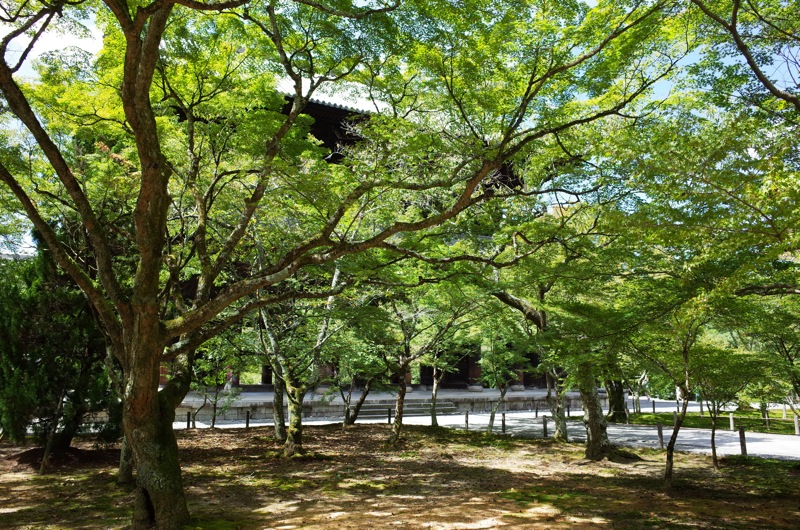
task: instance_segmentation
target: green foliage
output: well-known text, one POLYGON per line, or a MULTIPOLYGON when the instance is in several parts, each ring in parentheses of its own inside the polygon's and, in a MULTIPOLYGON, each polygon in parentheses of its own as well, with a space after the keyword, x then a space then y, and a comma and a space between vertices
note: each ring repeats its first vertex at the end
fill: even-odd
POLYGON ((0 323, 0 428, 14 441, 24 441, 27 429, 33 429, 38 443, 44 443, 54 420, 60 424, 57 435, 66 446, 82 424, 86 414, 106 410, 116 402, 106 371, 105 360, 106 355, 105 344, 83 296, 65 279, 41 251, 37 256, 18 260, 0 260, 0 304, 4 317, 0 323), (64 409, 59 413, 59 404, 62 400, 64 409))
POLYGON ((499 304, 491 303, 482 312, 480 324, 475 331, 482 339, 480 361, 482 383, 491 388, 497 388, 504 390, 520 379, 521 373, 532 370, 531 355, 535 350, 537 345, 516 316, 508 311, 503 311, 499 304))

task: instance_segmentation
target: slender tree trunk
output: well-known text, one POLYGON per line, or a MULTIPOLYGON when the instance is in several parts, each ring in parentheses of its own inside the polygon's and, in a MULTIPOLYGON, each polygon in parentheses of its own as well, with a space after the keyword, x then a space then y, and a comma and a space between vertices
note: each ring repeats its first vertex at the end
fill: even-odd
MULTIPOLYGON (((86 413, 86 401, 82 390, 87 387, 89 383, 84 377, 76 383, 77 388, 69 395, 65 395, 65 398, 71 406, 69 414, 65 414, 62 406, 61 421, 61 429, 54 434, 53 449, 58 450, 67 450, 71 445, 71 443, 81 426, 86 413)), ((83 371, 88 374, 88 369, 83 371)))
POLYGON ((275 440, 281 443, 285 441, 287 436, 286 427, 286 419, 284 410, 285 406, 285 399, 286 388, 284 380, 280 375, 276 373, 276 368, 280 366, 276 363, 274 368, 272 377, 274 390, 273 395, 273 416, 274 432, 273 436, 275 440))
POLYGON ((709 402, 708 407, 711 420, 711 441, 712 463, 714 469, 719 470, 719 464, 715 438, 719 413, 719 409, 716 404, 709 402))
POLYGON ((587 438, 585 452, 586 459, 599 461, 607 457, 613 450, 613 446, 610 442, 607 435, 607 425, 597 390, 597 382, 589 364, 584 363, 579 366, 577 372, 579 389, 581 397, 587 438))
POLYGON ((403 419, 404 401, 406 393, 406 383, 407 367, 400 372, 400 381, 398 389, 398 393, 396 398, 395 415, 391 434, 388 442, 390 445, 394 445, 399 441, 403 423, 403 419))
POLYGON ((564 401, 564 397, 559 386, 556 376, 548 372, 546 376, 548 386, 548 390, 546 398, 554 424, 554 429, 553 440, 560 442, 564 442, 568 441, 568 437, 564 401))
POLYGON ((355 406, 351 409, 349 405, 350 399, 348 399, 348 405, 344 425, 353 425, 357 419, 361 409, 364 404, 373 384, 377 377, 371 377, 366 381, 363 391, 356 402, 355 406))
POLYGON ((686 415, 689 399, 689 392, 682 392, 684 393, 681 410, 677 417, 676 423, 673 429, 672 434, 666 448, 666 462, 664 480, 664 485, 667 490, 671 489, 673 482, 674 456, 675 445, 677 440, 678 434, 686 415))
POLYGON ((351 408, 352 398, 355 388, 355 378, 353 377, 346 394, 341 386, 339 386, 340 394, 344 404, 344 417, 342 425, 343 430, 348 426, 354 423, 356 419, 351 419, 353 412, 351 408))
POLYGON ((218 411, 219 391, 219 387, 215 387, 215 393, 212 400, 212 412, 211 423, 210 428, 214 429, 216 426, 216 422, 218 411))
POLYGON ((289 421, 283 452, 284 457, 290 457, 304 454, 302 433, 303 429, 302 424, 302 412, 303 402, 306 390, 302 385, 296 387, 288 383, 287 388, 287 396, 289 404, 289 421))
POLYGON ((120 458, 117 476, 117 483, 121 485, 134 484, 134 468, 133 455, 125 436, 123 436, 120 447, 120 458))
POLYGON ((508 387, 507 385, 501 385, 500 390, 500 397, 498 401, 494 403, 492 407, 490 412, 490 416, 487 428, 487 433, 491 435, 496 415, 496 414, 504 402, 504 401, 508 387))
POLYGON ((433 382, 431 396, 431 425, 435 427, 439 427, 437 416, 437 412, 436 408, 438 393, 440 386, 441 381, 445 371, 433 367, 433 382))
POLYGON ((59 400, 57 404, 52 422, 50 426, 42 459, 38 473, 39 475, 43 475, 46 473, 49 463, 49 458, 55 444, 57 431, 58 426, 63 408, 63 404, 67 390, 62 390, 61 394, 59 394, 59 400))
POLYGON ((197 428, 196 421, 197 416, 201 410, 205 407, 208 402, 208 397, 205 393, 203 396, 203 403, 196 409, 192 412, 191 419, 191 426, 194 430, 197 428))

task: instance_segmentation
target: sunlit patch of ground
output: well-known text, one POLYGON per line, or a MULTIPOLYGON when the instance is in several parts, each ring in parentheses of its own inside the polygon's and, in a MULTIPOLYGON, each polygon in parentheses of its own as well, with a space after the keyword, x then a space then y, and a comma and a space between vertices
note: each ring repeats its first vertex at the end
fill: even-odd
MULTIPOLYGON (((626 463, 582 461, 582 447, 411 426, 397 448, 384 445, 389 433, 386 425, 359 425, 342 432, 340 425, 306 429, 308 457, 283 460, 269 429, 183 431, 179 433, 186 490, 194 520, 190 528, 219 529, 441 529, 606 528, 737 529, 796 528, 800 515, 800 493, 796 487, 800 472, 797 463, 735 458, 724 461, 720 473, 713 470, 706 456, 677 454, 675 487, 668 492, 662 489, 663 453, 651 450, 635 451, 642 459, 626 463)), ((114 454, 84 444, 72 457, 56 462, 50 475, 35 477, 36 456, 22 448, 0 447, 0 528, 121 528, 127 524, 132 492, 114 484, 114 454)))

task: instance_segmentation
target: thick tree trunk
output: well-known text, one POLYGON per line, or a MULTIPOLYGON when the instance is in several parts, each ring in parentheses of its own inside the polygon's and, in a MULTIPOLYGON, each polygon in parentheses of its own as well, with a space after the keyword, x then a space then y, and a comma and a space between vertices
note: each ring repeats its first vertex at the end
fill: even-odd
POLYGON ((619 381, 610 380, 612 381, 606 381, 606 385, 609 407, 608 420, 617 423, 625 423, 626 419, 625 410, 626 406, 624 390, 625 390, 623 383, 619 381))
POLYGON ((396 398, 395 415, 391 434, 388 442, 390 445, 394 445, 399 441, 402 428, 403 420, 404 401, 406 393, 406 383, 405 383, 407 371, 404 370, 401 374, 397 397, 396 398))
POLYGON ((150 528, 154 526, 160 530, 180 529, 190 518, 183 490, 177 443, 172 427, 175 414, 174 409, 157 396, 152 396, 146 401, 139 396, 131 396, 126 401, 126 411, 124 415, 125 432, 136 463, 138 482, 138 488, 134 511, 133 528, 138 529, 150 528))
POLYGON ((274 432, 273 436, 275 440, 282 443, 287 439, 286 420, 284 411, 285 403, 285 384, 282 378, 273 370, 273 375, 272 377, 274 389, 273 402, 273 416, 274 432))
POLYGON ((62 428, 54 434, 53 443, 53 450, 65 450, 69 448, 83 421, 84 415, 83 411, 78 413, 72 414, 68 418, 64 418, 62 428))
POLYGON ((123 436, 120 447, 120 457, 117 478, 117 483, 121 485, 134 484, 134 468, 133 455, 125 436, 123 436))
POLYGON ((128 357, 133 360, 125 377, 125 395, 123 401, 123 422, 124 434, 133 455, 137 473, 137 488, 132 525, 133 530, 156 528, 160 530, 176 530, 182 528, 190 519, 183 488, 177 441, 173 429, 175 410, 188 391, 191 379, 191 354, 175 360, 173 367, 173 377, 160 392, 158 388, 161 347, 144 340, 147 330, 142 330, 140 346, 143 350, 147 347, 155 348, 159 351, 138 351, 128 357))
POLYGON ((586 459, 599 461, 609 456, 614 449, 607 436, 607 425, 598 394, 597 389, 597 383, 589 364, 581 364, 577 370, 578 383, 584 414, 584 423, 587 436, 585 454, 586 459))
POLYGON ((287 385, 287 396, 289 404, 289 422, 286 439, 284 443, 283 457, 291 457, 304 454, 302 431, 302 409, 304 397, 306 392, 305 388, 287 385))

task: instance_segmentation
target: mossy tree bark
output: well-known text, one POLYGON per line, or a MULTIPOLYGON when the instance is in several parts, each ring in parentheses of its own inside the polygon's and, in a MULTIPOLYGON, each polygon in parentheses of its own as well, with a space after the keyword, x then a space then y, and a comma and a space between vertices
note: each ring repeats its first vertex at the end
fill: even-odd
POLYGON ((286 420, 284 408, 285 408, 285 401, 286 387, 283 378, 278 373, 280 366, 277 362, 273 368, 273 373, 272 378, 274 391, 273 392, 273 422, 274 426, 273 438, 277 441, 283 443, 287 437, 286 420))
POLYGON ((388 442, 391 445, 396 445, 400 438, 403 424, 403 420, 404 402, 407 390, 406 385, 406 376, 408 373, 408 368, 406 364, 400 373, 400 381, 395 402, 394 420, 392 426, 392 430, 388 442))
POLYGON ((303 441, 302 413, 303 409, 303 400, 307 390, 302 386, 294 386, 287 383, 287 395, 289 406, 289 419, 285 442, 283 448, 283 457, 291 457, 304 454, 303 441))
POLYGON ((591 367, 588 363, 581 363, 578 367, 576 372, 582 402, 587 438, 584 458, 592 460, 601 460, 607 457, 613 450, 613 446, 607 437, 607 426, 597 390, 597 382, 591 367))
POLYGON ((132 453, 137 473, 137 487, 133 518, 133 529, 156 528, 169 530, 181 528, 190 519, 183 489, 178 447, 173 428, 176 407, 188 393, 190 374, 179 369, 163 390, 158 391, 158 379, 160 372, 159 356, 139 354, 136 358, 141 363, 126 377, 127 393, 123 402, 123 425, 126 439, 132 453))
POLYGON ((126 438, 123 435, 120 448, 120 458, 117 475, 117 483, 121 485, 133 484, 135 480, 134 475, 134 465, 132 452, 126 438))
POLYGON ((559 382, 559 376, 555 370, 551 370, 546 373, 546 379, 548 387, 546 398, 552 418, 554 422, 554 431, 553 438, 555 441, 564 442, 568 441, 568 435, 563 391, 559 382))

